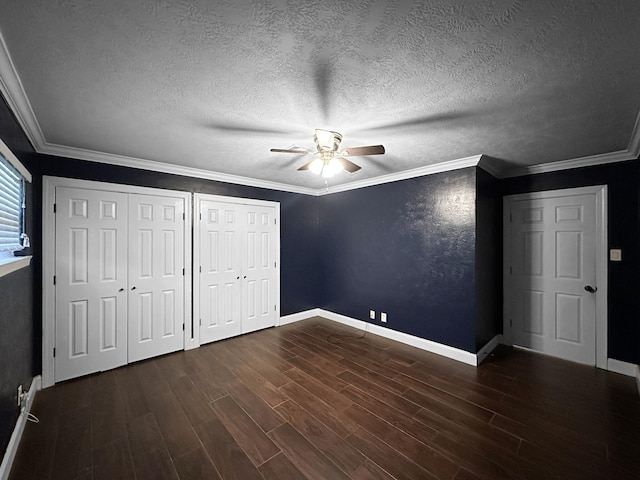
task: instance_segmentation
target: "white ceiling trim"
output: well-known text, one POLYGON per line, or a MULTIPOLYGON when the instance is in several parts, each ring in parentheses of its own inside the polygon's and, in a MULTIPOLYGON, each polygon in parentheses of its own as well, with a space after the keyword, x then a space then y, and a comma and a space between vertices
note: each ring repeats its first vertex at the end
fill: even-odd
POLYGON ((0 90, 27 136, 36 150, 38 146, 44 144, 45 140, 20 79, 10 55, 3 37, 0 31, 0 90))
POLYGON ((178 175, 199 178, 240 185, 311 195, 317 195, 317 191, 314 189, 256 179, 189 167, 148 160, 141 159, 70 147, 66 147, 46 143, 46 147, 38 149, 39 153, 109 164, 178 175))
POLYGON ((610 163, 637 159, 640 154, 640 113, 637 117, 627 149, 620 151, 519 168, 500 170, 485 157, 478 155, 440 163, 327 188, 314 189, 245 177, 142 159, 53 144, 46 141, 27 96, 0 31, 0 90, 35 149, 38 153, 142 169, 261 188, 318 196, 361 188, 473 166, 479 166, 496 177, 504 178, 551 172, 610 163))
POLYGON ((326 188, 321 191, 321 195, 336 193, 387 183, 423 176, 479 165, 482 155, 476 155, 468 157, 444 162, 431 165, 380 176, 372 178, 326 188))

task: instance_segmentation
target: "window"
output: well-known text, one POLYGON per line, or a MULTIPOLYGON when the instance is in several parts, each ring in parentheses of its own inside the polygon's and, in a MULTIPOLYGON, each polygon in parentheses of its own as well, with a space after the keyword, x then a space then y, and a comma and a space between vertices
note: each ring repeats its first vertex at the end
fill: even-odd
POLYGON ((0 256, 12 256, 12 252, 23 249, 23 241, 27 237, 22 237, 24 230, 24 180, 20 174, 4 157, 0 157, 0 256))
POLYGON ((30 257, 14 257, 14 252, 22 250, 29 245, 29 238, 25 230, 25 181, 31 181, 31 175, 0 139, 0 276, 27 265, 30 257))

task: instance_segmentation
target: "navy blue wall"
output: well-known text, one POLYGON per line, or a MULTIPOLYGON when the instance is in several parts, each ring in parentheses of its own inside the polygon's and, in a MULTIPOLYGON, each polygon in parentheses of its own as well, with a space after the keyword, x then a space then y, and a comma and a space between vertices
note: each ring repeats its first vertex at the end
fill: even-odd
POLYGON ((502 197, 498 180, 478 167, 476 179, 476 245, 475 286, 476 302, 475 351, 479 350, 495 337, 497 333, 502 333, 502 260, 503 256, 502 243, 502 197))
POLYGON ((502 181, 504 195, 565 188, 608 184, 608 238, 609 248, 622 248, 623 262, 609 262, 608 301, 608 356, 612 358, 640 365, 640 284, 639 280, 640 270, 640 217, 639 212, 640 190, 640 162, 636 160, 570 170, 507 179, 502 181))
POLYGON ((321 308, 368 322, 369 309, 377 310, 377 325, 381 311, 387 312, 389 328, 466 350, 475 353, 475 300, 474 277, 476 168, 459 170, 354 190, 320 197, 320 223, 322 268, 319 272, 323 279, 321 308))
MULTIPOLYGON (((18 384, 28 388, 32 379, 39 367, 35 367, 34 358, 35 351, 33 333, 34 318, 33 303, 33 283, 34 267, 32 265, 0 278, 0 452, 4 453, 19 413, 16 401, 18 384)), ((2 97, 0 95, 0 137, 27 168, 33 172, 33 168, 28 161, 28 156, 33 150, 19 125, 2 97)), ((33 187, 27 184, 27 233, 33 232, 33 187)))

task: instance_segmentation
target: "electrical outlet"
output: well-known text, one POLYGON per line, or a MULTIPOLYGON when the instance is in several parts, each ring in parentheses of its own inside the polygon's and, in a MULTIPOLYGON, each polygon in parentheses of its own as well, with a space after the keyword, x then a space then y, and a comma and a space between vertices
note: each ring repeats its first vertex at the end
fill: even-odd
POLYGON ((375 320, 376 315, 374 310, 370 310, 369 314, 369 318, 373 320, 375 320))
POLYGON ((382 312, 381 315, 381 319, 380 317, 381 322, 386 323, 387 321, 387 314, 386 312, 382 312))

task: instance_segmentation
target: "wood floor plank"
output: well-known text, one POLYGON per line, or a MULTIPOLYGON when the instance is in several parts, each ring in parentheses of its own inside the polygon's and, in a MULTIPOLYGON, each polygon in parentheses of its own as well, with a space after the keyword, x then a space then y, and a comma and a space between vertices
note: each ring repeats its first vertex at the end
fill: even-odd
POLYGON ((339 436, 343 438, 358 429, 358 426, 344 417, 340 412, 316 397, 310 392, 305 389, 294 382, 281 387, 281 391, 285 393, 288 397, 296 402, 339 436))
POLYGON ((437 478, 452 479, 459 469, 458 464, 433 449, 426 444, 419 441, 358 405, 354 405, 345 411, 346 415, 377 438, 379 442, 383 442, 432 474, 437 478))
POLYGON ((262 430, 246 413, 236 402, 231 396, 226 396, 214 402, 213 405, 218 417, 223 424, 249 458, 257 467, 275 455, 280 451, 266 435, 262 430))
POLYGON ((259 467, 259 470, 265 478, 267 480, 307 480, 307 477, 292 463, 291 463, 283 453, 280 453, 259 467))
POLYGON ((208 400, 197 387, 189 376, 181 376, 172 381, 170 387, 172 391, 180 403, 192 426, 195 426, 204 423, 212 419, 216 416, 208 400))
POLYGON ((288 360, 292 365, 296 367, 300 370, 311 376, 318 381, 337 391, 339 391, 349 383, 340 379, 340 378, 300 357, 294 357, 288 360))
POLYGON ((83 407, 76 410, 69 410, 61 416, 56 443, 55 456, 52 472, 52 478, 74 478, 92 471, 93 467, 91 429, 91 420, 90 407, 83 407))
POLYGON ((234 399, 252 419, 255 423, 261 427, 264 432, 268 432, 281 425, 284 421, 281 416, 276 413, 270 406, 254 393, 242 382, 240 381, 227 386, 227 388, 234 399))
POLYGON ((421 407, 415 403, 385 388, 349 371, 346 371, 339 375, 339 378, 380 400, 390 406, 410 416, 419 411, 421 407))
POLYGON ((265 480, 242 449, 226 429, 219 419, 217 418, 196 427, 196 430, 206 452, 213 462, 221 477, 226 480, 265 480))
POLYGON ((336 466, 289 424, 285 423, 268 434, 298 470, 304 474, 309 480, 321 480, 330 479, 335 480, 348 479, 347 475, 336 466))
POLYGON ((378 439, 363 429, 359 429, 347 438, 348 442, 398 480, 433 479, 437 478, 401 454, 394 450, 389 448, 385 448, 378 439))
POLYGON ((171 390, 168 390, 163 393, 149 398, 149 403, 164 439, 167 448, 173 459, 198 448, 200 444, 196 434, 191 424, 175 396, 171 390))
POLYGON ((222 480, 222 478, 216 469, 208 455, 205 452, 203 448, 199 447, 197 449, 187 453, 174 459, 174 464, 180 480, 222 480))
POLYGON ((318 398, 338 410, 343 410, 352 405, 352 402, 336 391, 328 387, 318 380, 295 367, 285 373, 287 376, 301 386, 310 392, 318 398))
POLYGON ((94 480, 129 480, 134 477, 134 468, 132 458, 126 438, 120 438, 109 443, 101 445, 93 451, 93 474, 94 480))
POLYGON ((292 400, 290 400, 275 408, 287 422, 306 438, 328 458, 345 472, 350 474, 359 469, 367 459, 349 444, 292 400))
POLYGON ((131 453, 135 454, 142 451, 162 449, 166 449, 163 436, 161 432, 155 416, 151 411, 150 413, 131 419, 127 423, 128 436, 131 453))
POLYGON ((177 480, 178 478, 176 470, 167 450, 164 448, 158 448, 158 449, 138 451, 133 457, 133 460, 136 478, 141 479, 168 480, 177 480))

